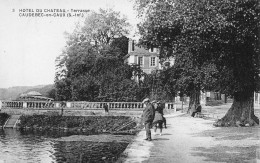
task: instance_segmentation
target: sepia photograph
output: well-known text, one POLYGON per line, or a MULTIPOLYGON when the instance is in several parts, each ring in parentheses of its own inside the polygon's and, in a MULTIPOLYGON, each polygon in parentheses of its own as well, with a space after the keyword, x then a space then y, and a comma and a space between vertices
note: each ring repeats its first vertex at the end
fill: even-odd
POLYGON ((224 163, 260 163, 260 129, 259 125, 260 105, 260 0, 0 0, 0 163, 224 163))

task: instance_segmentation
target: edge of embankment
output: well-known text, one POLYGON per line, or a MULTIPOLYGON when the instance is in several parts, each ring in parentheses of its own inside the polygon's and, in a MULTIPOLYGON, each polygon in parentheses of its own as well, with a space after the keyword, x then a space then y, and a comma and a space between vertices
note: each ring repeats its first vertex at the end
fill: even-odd
MULTIPOLYGON (((119 158, 116 162, 117 163, 137 162, 141 162, 146 160, 149 159, 150 155, 150 150, 153 146, 153 143, 149 141, 145 141, 144 139, 146 134, 144 129, 140 130, 133 140, 130 142, 126 148, 121 154, 119 158)), ((176 112, 171 114, 165 115, 166 119, 168 117, 175 117, 180 116, 186 114, 178 111, 176 112)))

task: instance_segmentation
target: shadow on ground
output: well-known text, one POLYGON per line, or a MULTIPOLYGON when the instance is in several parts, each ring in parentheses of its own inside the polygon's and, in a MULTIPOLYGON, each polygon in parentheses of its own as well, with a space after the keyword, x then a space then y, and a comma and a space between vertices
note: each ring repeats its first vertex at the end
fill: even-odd
POLYGON ((173 134, 166 133, 161 134, 164 135, 171 135, 173 134))
POLYGON ((155 138, 151 140, 156 141, 161 141, 164 140, 162 141, 166 140, 170 140, 167 138, 155 138))
POLYGON ((206 157, 204 161, 208 162, 212 161, 221 162, 233 163, 234 162, 256 162, 257 153, 260 149, 258 142, 259 143, 260 136, 259 135, 260 127, 225 127, 221 128, 216 128, 212 130, 206 130, 202 132, 192 134, 192 136, 197 137, 211 137, 215 140, 211 147, 194 147, 192 154, 194 156, 206 157))
POLYGON ((195 151, 191 153, 194 157, 195 156, 205 157, 204 161, 209 162, 211 161, 220 162, 232 163, 237 162, 254 162, 254 161, 256 158, 256 150, 259 148, 256 146, 244 147, 236 146, 232 147, 219 145, 212 147, 208 148, 202 147, 197 147, 193 149, 195 151))
POLYGON ((193 134, 193 136, 204 137, 214 137, 216 141, 217 140, 246 140, 244 139, 259 140, 260 138, 260 134, 259 136, 260 130, 260 128, 258 127, 220 127, 213 130, 205 130, 205 131, 193 134))

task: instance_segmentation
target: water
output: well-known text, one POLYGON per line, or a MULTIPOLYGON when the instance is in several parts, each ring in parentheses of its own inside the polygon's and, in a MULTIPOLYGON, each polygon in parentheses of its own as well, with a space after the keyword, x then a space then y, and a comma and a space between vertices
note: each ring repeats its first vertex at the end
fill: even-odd
POLYGON ((4 130, 0 130, 0 163, 47 163, 66 162, 70 163, 77 162, 104 162, 104 158, 108 162, 113 162, 117 159, 120 154, 126 147, 129 143, 105 142, 76 141, 60 141, 58 138, 62 136, 67 136, 69 135, 58 133, 60 134, 49 134, 26 132, 21 132, 16 130, 10 129, 6 129, 4 130))
POLYGON ((51 162, 55 162, 55 157, 54 159, 53 155, 55 152, 54 146, 53 146, 55 142, 52 138, 47 138, 42 136, 32 135, 25 135, 20 132, 16 130, 10 129, 6 129, 4 130, 0 130, 0 162, 15 163, 23 162, 27 163, 32 162, 47 162, 45 163, 51 162))

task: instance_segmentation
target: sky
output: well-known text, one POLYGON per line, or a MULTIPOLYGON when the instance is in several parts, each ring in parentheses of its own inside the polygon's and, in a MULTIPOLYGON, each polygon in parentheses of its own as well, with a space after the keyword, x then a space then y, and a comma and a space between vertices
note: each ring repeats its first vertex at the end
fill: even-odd
POLYGON ((135 27, 137 22, 136 13, 133 8, 133 0, 0 0, 0 69, 0 88, 6 88, 16 86, 30 86, 50 84, 54 84, 55 68, 55 58, 60 55, 66 43, 64 32, 72 32, 75 27, 75 24, 79 21, 83 21, 85 16, 87 15, 86 12, 80 12, 83 17, 73 16, 70 17, 66 14, 75 14, 70 10, 93 10, 97 11, 100 8, 113 8, 113 10, 118 11, 123 15, 127 16, 130 24, 135 27), (49 9, 65 9, 66 12, 64 17, 49 17, 45 14, 54 14, 49 9), (25 17, 24 15, 35 12, 42 10, 43 17, 25 17))

